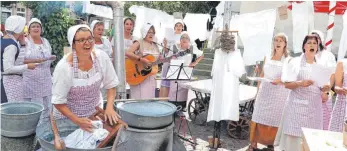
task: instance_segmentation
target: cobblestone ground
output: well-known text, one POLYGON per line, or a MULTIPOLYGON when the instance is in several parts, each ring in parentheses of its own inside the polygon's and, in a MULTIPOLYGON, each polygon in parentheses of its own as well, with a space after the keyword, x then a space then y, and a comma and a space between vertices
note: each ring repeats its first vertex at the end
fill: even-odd
MULTIPOLYGON (((184 143, 186 147, 187 151, 208 151, 213 150, 208 147, 209 143, 208 142, 208 137, 213 135, 214 126, 214 122, 210 122, 206 124, 201 125, 201 124, 197 124, 193 122, 189 119, 188 112, 184 112, 187 118, 188 123, 192 133, 194 139, 198 145, 195 146, 195 147, 188 142, 184 142, 184 143)), ((245 139, 236 139, 229 136, 227 129, 227 125, 228 125, 226 121, 222 121, 221 131, 222 147, 217 150, 218 151, 246 151, 248 147, 249 143, 248 137, 247 135, 245 139)), ((190 100, 196 97, 195 96, 194 92, 190 91, 189 90, 188 99, 189 100, 190 100)), ((199 120, 203 120, 207 113, 203 113, 200 117, 197 118, 198 122, 199 123, 199 120)), ((190 136, 187 128, 185 128, 186 136, 187 137, 191 138, 190 136)), ((177 123, 180 120, 176 119, 176 129, 179 127, 177 123)), ((257 148, 262 148, 266 146, 264 146, 259 144, 257 148)), ((183 130, 180 130, 180 134, 183 135, 183 130)), ((279 151, 278 147, 277 146, 274 150, 279 151)))

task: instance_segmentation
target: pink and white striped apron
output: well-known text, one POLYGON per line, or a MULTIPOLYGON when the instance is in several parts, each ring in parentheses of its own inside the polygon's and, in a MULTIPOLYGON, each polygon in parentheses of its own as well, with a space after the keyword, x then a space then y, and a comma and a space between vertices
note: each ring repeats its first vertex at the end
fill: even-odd
MULTIPOLYGON (((41 98, 52 95, 52 79, 50 67, 52 61, 45 61, 39 65, 33 70, 29 70, 23 73, 23 92, 24 98, 41 98)), ((46 42, 43 38, 41 38, 42 44, 43 45, 35 45, 29 35, 29 39, 27 41, 27 47, 25 59, 47 59, 51 57, 51 47, 46 42)))
MULTIPOLYGON (((73 55, 73 70, 74 80, 84 80, 84 82, 89 84, 82 86, 77 86, 77 81, 74 81, 72 86, 69 91, 67 99, 67 105, 70 110, 76 115, 81 118, 88 117, 92 115, 96 110, 95 109, 96 106, 100 106, 101 101, 100 103, 101 95, 100 90, 102 82, 103 77, 101 73, 101 69, 96 57, 93 60, 93 68, 89 71, 87 72, 94 74, 87 75, 83 78, 79 72, 78 66, 76 53, 74 50, 73 55), (92 83, 88 83, 92 81, 96 81, 92 83), (91 71, 96 70, 93 72, 91 71)), ((64 119, 68 118, 63 115, 54 107, 53 112, 55 119, 64 119)))
MULTIPOLYGON (((303 127, 315 129, 323 129, 323 124, 322 105, 321 92, 319 88, 313 85, 307 87, 300 87, 291 91, 289 95, 287 105, 284 112, 285 116, 283 116, 283 133, 289 135, 298 137, 302 137, 302 132, 301 128, 303 127)), ((303 56, 301 62, 301 67, 296 81, 311 79, 311 65, 306 63, 306 58, 307 57, 303 56)))
POLYGON ((332 111, 332 98, 329 94, 327 102, 323 103, 322 104, 323 120, 323 130, 328 130, 331 117, 332 111))
MULTIPOLYGON (((346 95, 340 95, 338 94, 336 99, 334 107, 332 113, 331 120, 329 126, 329 131, 343 132, 343 124, 345 119, 346 107, 346 95)), ((347 87, 347 60, 343 60, 343 86, 344 88, 347 87)))
MULTIPOLYGON (((10 102, 21 101, 23 101, 23 79, 22 75, 17 75, 13 74, 15 75, 2 75, 4 88, 5 88, 5 92, 7 96, 7 100, 10 102)), ((25 50, 26 49, 18 49, 18 51, 20 51, 18 56, 14 64, 16 66, 22 65, 24 64, 25 50)))
MULTIPOLYGON (((52 79, 51 72, 50 68, 52 61, 49 60, 44 62, 39 65, 33 70, 28 70, 23 73, 23 93, 24 101, 29 101, 36 102, 43 105, 44 109, 41 115, 41 120, 48 118, 52 107, 51 101, 52 93, 52 79)), ((39 45, 34 43, 30 36, 26 39, 27 43, 25 59, 49 59, 51 56, 51 47, 46 39, 41 38, 42 44, 39 45)))
MULTIPOLYGON (((252 117, 252 121, 265 125, 274 127, 278 127, 280 123, 285 104, 290 91, 290 90, 285 88, 284 85, 274 85, 269 82, 261 82, 255 103, 254 110, 252 117)), ((264 67, 264 78, 275 80, 281 78, 282 68, 282 62, 268 59, 267 58, 264 67)))

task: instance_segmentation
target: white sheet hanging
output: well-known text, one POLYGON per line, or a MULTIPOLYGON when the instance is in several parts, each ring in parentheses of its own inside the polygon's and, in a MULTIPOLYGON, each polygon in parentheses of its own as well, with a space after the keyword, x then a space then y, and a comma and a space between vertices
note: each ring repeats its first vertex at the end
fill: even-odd
POLYGON ((200 41, 203 41, 207 39, 207 22, 210 16, 209 14, 194 14, 188 13, 185 15, 184 22, 187 27, 187 31, 191 39, 191 41, 194 41, 196 39, 200 39, 200 41))
POLYGON ((345 12, 342 18, 343 18, 343 29, 342 34, 340 39, 340 43, 338 53, 338 60, 339 60, 343 59, 346 54, 347 48, 347 15, 346 10, 345 12))
POLYGON ((173 26, 174 24, 174 16, 170 15, 165 12, 159 10, 147 8, 143 6, 140 6, 134 5, 129 8, 129 12, 136 15, 136 19, 135 24, 133 35, 136 37, 142 37, 141 34, 141 29, 144 23, 151 23, 155 28, 156 32, 156 36, 159 42, 161 42, 164 37, 165 33, 165 27, 166 29, 168 24, 169 25, 173 26))
POLYGON ((239 121, 239 104, 240 100, 239 93, 239 77, 246 73, 240 51, 238 49, 233 52, 226 53, 217 48, 215 55, 211 74, 212 76, 212 85, 211 96, 209 104, 208 114, 207 121, 215 121, 226 120, 239 121))
POLYGON ((308 2, 298 3, 292 3, 292 12, 293 32, 293 51, 294 53, 298 53, 302 52, 302 43, 306 35, 308 35, 310 31, 314 29, 314 22, 313 18, 314 14, 313 10, 314 10, 312 1, 306 1, 308 2))
POLYGON ((277 9, 270 9, 269 10, 259 11, 260 12, 242 14, 235 17, 231 19, 230 24, 230 30, 237 30, 244 46, 243 58, 245 65, 255 65, 257 61, 263 61, 264 57, 271 53, 273 33, 275 26, 277 9))

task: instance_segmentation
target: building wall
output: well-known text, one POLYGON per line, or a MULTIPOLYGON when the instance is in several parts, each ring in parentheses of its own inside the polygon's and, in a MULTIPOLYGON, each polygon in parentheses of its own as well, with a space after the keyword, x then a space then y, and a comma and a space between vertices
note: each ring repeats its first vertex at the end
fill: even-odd
POLYGON ((2 16, 1 21, 3 23, 5 22, 6 18, 12 15, 19 15, 25 17, 27 22, 29 22, 31 18, 32 14, 31 10, 20 3, 16 3, 18 4, 12 5, 13 6, 9 8, 5 7, 2 7, 1 9, 2 13, 1 11, 2 16))
MULTIPOLYGON (((240 14, 249 13, 260 11, 268 9, 273 9, 279 7, 283 5, 289 5, 288 1, 242 1, 240 7, 240 14)), ((292 39, 293 35, 292 30, 293 29, 291 12, 292 11, 288 10, 288 19, 286 20, 280 20, 278 14, 275 26, 275 33, 282 32, 286 33, 288 35, 289 41, 289 49, 292 50, 292 39)), ((337 54, 342 31, 343 29, 343 24, 342 15, 336 15, 335 18, 332 47, 332 53, 337 54)), ((314 18, 314 23, 315 29, 322 31, 325 35, 325 38, 327 32, 326 30, 328 22, 328 14, 326 13, 315 13, 314 18)))

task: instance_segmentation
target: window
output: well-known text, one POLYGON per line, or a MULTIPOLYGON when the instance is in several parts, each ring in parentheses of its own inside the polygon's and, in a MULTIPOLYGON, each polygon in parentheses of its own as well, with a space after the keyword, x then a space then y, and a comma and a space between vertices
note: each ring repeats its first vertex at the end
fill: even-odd
POLYGON ((17 13, 18 17, 19 16, 25 17, 25 14, 23 13, 17 13))
POLYGON ((21 8, 21 12, 25 12, 25 8, 21 8))
POLYGON ((11 17, 11 13, 9 12, 2 12, 1 16, 2 14, 1 19, 1 23, 5 23, 5 21, 10 15, 11 17))
POLYGON ((20 8, 17 8, 18 13, 20 10, 20 8))

